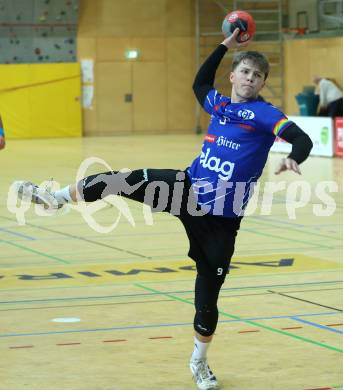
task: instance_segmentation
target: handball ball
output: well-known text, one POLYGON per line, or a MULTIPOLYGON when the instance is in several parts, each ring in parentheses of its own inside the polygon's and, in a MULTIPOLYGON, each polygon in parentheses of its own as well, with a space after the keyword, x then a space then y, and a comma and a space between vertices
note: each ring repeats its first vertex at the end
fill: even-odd
POLYGON ((240 28, 240 32, 236 39, 240 43, 246 42, 252 38, 256 31, 256 25, 254 20, 252 16, 247 12, 241 10, 237 10, 229 13, 225 18, 222 25, 222 32, 226 38, 232 34, 236 28, 240 28))

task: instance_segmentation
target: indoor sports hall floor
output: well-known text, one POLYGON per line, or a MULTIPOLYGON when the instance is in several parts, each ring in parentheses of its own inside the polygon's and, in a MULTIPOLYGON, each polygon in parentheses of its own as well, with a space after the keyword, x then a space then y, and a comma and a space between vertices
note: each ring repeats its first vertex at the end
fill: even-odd
MULTIPOLYGON (((198 153, 203 136, 188 135, 9 141, 7 149, 0 153, 1 172, 0 183, 0 312, 0 390, 47 390, 64 388, 70 390, 183 390, 196 389, 187 366, 193 346, 193 301, 194 265, 187 257, 187 243, 183 228, 176 218, 163 214, 153 214, 153 224, 148 225, 141 204, 129 202, 131 220, 119 212, 114 201, 98 203, 98 210, 86 218, 79 210, 72 209, 49 216, 40 215, 33 206, 19 217, 20 203, 15 204, 12 197, 7 205, 9 187, 14 180, 27 179, 40 183, 52 177, 63 186, 73 182, 81 162, 88 157, 102 158, 112 169, 153 167, 170 168, 185 168, 198 153), (109 234, 102 233, 89 226, 97 223, 98 229, 107 227, 119 220, 118 224, 109 234), (25 220, 26 224, 18 226, 17 217, 25 220)), ((274 390, 343 389, 343 193, 343 160, 311 157, 302 167, 303 177, 288 173, 275 177, 272 170, 282 156, 272 154, 261 181, 262 188, 267 180, 287 181, 287 189, 276 194, 271 215, 262 215, 259 211, 244 220, 238 238, 230 275, 226 280, 219 302, 220 320, 209 354, 209 361, 224 390, 274 390), (296 184, 289 190, 292 181, 307 179, 312 186, 311 203, 295 210, 297 219, 289 219, 287 214, 286 191, 295 192, 296 184), (337 181, 337 192, 329 195, 335 200, 336 209, 332 216, 320 217, 313 215, 313 204, 323 204, 315 190, 319 181, 337 181)), ((89 168, 87 173, 106 171, 107 167, 99 162, 89 168)))

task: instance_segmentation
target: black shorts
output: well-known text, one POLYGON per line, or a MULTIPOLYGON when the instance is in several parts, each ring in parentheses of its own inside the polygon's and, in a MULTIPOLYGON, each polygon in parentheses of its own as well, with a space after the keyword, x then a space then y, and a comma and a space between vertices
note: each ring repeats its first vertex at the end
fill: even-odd
POLYGON ((105 197, 110 194, 117 194, 150 205, 153 211, 167 212, 179 218, 185 228, 189 241, 189 257, 195 261, 198 273, 207 277, 212 276, 224 282, 234 250, 235 240, 242 217, 230 218, 203 213, 197 205, 191 184, 186 172, 172 169, 140 169, 129 173, 113 172, 108 172, 87 177, 82 182, 82 191, 79 187, 79 193, 83 193, 83 197, 86 202, 94 201, 105 197))

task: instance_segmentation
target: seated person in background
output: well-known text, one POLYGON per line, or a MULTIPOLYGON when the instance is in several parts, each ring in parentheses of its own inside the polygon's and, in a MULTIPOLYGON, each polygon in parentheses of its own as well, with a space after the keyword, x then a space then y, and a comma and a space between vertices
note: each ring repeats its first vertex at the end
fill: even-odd
POLYGON ((2 122, 1 115, 0 117, 0 150, 5 148, 5 136, 2 122))
POLYGON ((319 94, 319 116, 329 116, 333 118, 339 116, 343 116, 343 93, 334 82, 328 79, 323 78, 319 76, 314 76, 313 81, 316 86, 316 93, 319 94))

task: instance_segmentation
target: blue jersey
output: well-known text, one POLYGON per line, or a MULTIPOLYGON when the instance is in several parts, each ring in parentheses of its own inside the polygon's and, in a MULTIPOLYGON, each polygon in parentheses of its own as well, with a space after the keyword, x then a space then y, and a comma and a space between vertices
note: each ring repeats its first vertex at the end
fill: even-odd
POLYGON ((292 123, 283 113, 271 104, 261 100, 257 100, 238 103, 232 103, 230 98, 222 95, 213 88, 208 94, 204 102, 203 108, 212 116, 204 141, 201 153, 187 170, 188 175, 192 183, 194 191, 197 197, 198 204, 210 214, 228 217, 236 217, 242 215, 250 197, 255 183, 261 175, 267 160, 268 154, 276 136, 281 136, 282 132, 292 123))

